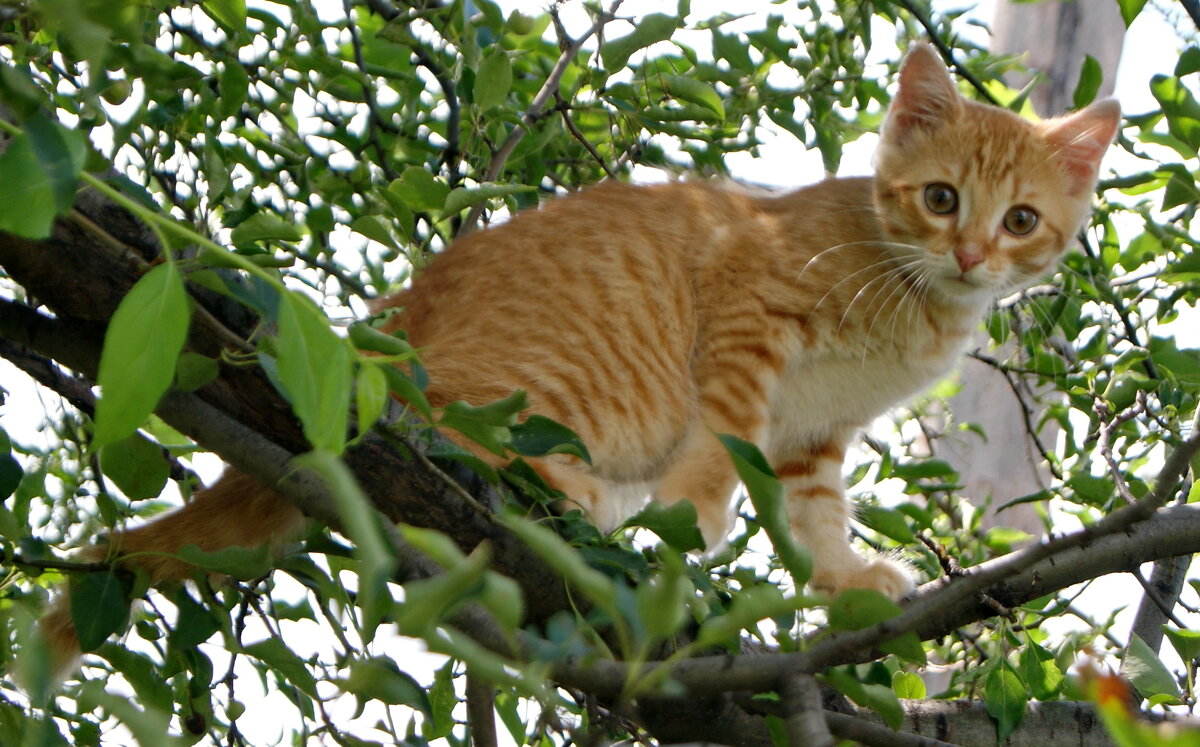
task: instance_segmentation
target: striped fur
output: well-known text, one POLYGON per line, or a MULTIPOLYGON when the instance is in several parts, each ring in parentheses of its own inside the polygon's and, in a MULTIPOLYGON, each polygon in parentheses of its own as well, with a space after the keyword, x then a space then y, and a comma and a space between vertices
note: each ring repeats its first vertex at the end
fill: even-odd
MULTIPOLYGON (((573 427, 594 455, 591 468, 564 456, 534 461, 534 468, 608 530, 637 510, 649 494, 665 503, 692 500, 708 547, 720 547, 731 527, 736 476, 714 433, 731 433, 760 445, 787 488, 792 528, 815 556, 814 587, 832 591, 865 586, 897 598, 912 586, 907 568, 887 558, 865 558, 850 548, 841 470, 845 448, 859 428, 948 372, 992 300, 1050 271, 1087 214, 1100 159, 1118 127, 1119 107, 1107 100, 1067 117, 1038 124, 961 98, 934 50, 919 44, 902 66, 899 91, 884 125, 874 178, 831 179, 791 194, 762 196, 722 184, 600 185, 457 241, 419 274, 411 288, 378 304, 402 308, 393 321, 420 349, 430 376, 428 398, 437 407, 455 400, 485 403, 524 388, 535 411, 573 427), (956 189, 960 203, 953 213, 933 213, 924 200, 925 187, 940 182, 956 189), (1040 217, 1035 229, 1022 237, 1004 230, 1004 215, 1015 206, 1028 206, 1040 217)), ((298 515, 272 493, 234 476, 201 494, 180 512, 112 539, 114 547, 165 550, 205 538, 204 548, 275 541, 298 526, 298 515), (248 493, 246 501, 229 501, 230 484, 248 493)), ((62 603, 48 624, 62 649, 70 648, 69 618, 62 603)), ((158 564, 156 578, 178 578, 186 574, 174 564, 158 564)), ((500 460, 449 432, 445 434, 492 462, 500 460)))

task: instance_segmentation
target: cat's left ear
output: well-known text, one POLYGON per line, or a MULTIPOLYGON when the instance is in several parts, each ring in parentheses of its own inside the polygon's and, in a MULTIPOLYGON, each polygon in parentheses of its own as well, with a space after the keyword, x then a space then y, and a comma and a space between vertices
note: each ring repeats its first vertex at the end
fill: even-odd
POLYGON ((914 43, 906 55, 899 70, 899 84, 897 92, 890 105, 883 127, 884 136, 897 144, 905 140, 915 131, 922 129, 935 130, 955 117, 961 108, 961 98, 947 68, 933 47, 925 43, 914 43))
POLYGON ((1044 136, 1054 149, 1060 165, 1071 179, 1071 195, 1078 195, 1094 188, 1102 158, 1113 141, 1120 126, 1121 116, 1120 106, 1115 99, 1108 98, 1096 102, 1077 112, 1043 122, 1040 126, 1044 136))

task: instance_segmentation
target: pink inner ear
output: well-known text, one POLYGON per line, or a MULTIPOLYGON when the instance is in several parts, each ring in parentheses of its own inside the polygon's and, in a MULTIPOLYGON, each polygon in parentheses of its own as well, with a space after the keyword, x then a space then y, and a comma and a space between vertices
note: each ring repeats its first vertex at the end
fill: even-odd
POLYGON ((899 80, 899 89, 890 106, 884 127, 887 136, 898 141, 905 139, 917 128, 935 128, 954 116, 960 107, 960 97, 947 69, 934 49, 929 44, 915 44, 910 50, 901 66, 899 80))
POLYGON ((1115 138, 1120 122, 1120 107, 1114 99, 1105 99, 1073 114, 1044 123, 1046 139, 1055 149, 1059 163, 1072 180, 1070 194, 1077 195, 1094 187, 1102 157, 1115 138))

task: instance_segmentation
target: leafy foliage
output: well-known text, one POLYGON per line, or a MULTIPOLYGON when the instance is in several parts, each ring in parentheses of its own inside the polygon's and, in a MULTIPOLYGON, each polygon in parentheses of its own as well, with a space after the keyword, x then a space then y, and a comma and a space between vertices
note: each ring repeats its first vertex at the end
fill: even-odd
MULTIPOLYGON (((358 4, 349 15, 325 3, 208 0, 193 4, 40 0, 0 8, 0 130, 0 231, 28 239, 60 239, 63 226, 127 247, 74 211, 81 188, 102 195, 149 229, 162 253, 142 260, 108 324, 96 379, 101 395, 73 394, 74 408, 46 412, 47 443, 0 442, 0 547, 9 575, 0 597, 1 660, 27 687, 0 684, 0 744, 97 744, 111 730, 141 744, 289 742, 463 744, 482 727, 464 716, 468 673, 497 687, 491 706, 515 743, 642 737, 649 726, 621 717, 630 698, 721 692, 720 676, 687 680, 687 659, 742 651, 748 641, 809 666, 827 688, 899 728, 909 699, 981 699, 1001 741, 1021 726, 1029 701, 1093 700, 1117 742, 1138 745, 1158 736, 1073 664, 1124 655, 1126 677, 1148 705, 1195 704, 1196 631, 1175 625, 1166 634, 1183 663, 1180 677, 1143 638, 1115 639, 1111 618, 1052 635, 1043 624, 1076 615, 1073 593, 1055 588, 936 634, 918 635, 911 609, 864 591, 826 600, 803 593, 812 560, 788 533, 779 483, 753 445, 722 437, 750 496, 736 537, 712 558, 685 556, 702 545, 691 505, 651 506, 608 537, 571 512, 549 518, 539 505, 558 500, 520 458, 559 454, 588 462, 587 446, 564 426, 527 412, 523 393, 486 405, 429 406, 419 350, 365 320, 365 301, 397 288, 455 236, 569 188, 653 171, 721 176, 780 136, 799 140, 836 173, 847 145, 878 126, 893 61, 923 23, 949 39, 953 20, 908 3, 804 3, 748 18, 694 14, 685 0, 629 23, 593 6, 579 28, 556 16, 505 12, 493 1, 358 4), (146 581, 100 564, 80 568, 57 554, 83 538, 158 514, 167 477, 189 492, 202 448, 152 415, 168 391, 192 392, 250 366, 261 369, 295 414, 310 452, 292 463, 322 477, 345 537, 319 528, 273 566, 267 550, 182 548, 178 556, 202 570, 240 580, 150 594, 150 607, 129 612, 146 581), (569 603, 539 618, 530 586, 492 567, 512 546, 499 541, 462 549, 444 532, 386 523, 341 456, 373 432, 426 461, 455 486, 524 494, 504 507, 467 503, 546 570, 541 585, 566 592, 569 603), (66 579, 87 665, 55 698, 31 623, 50 587, 66 579), (221 327, 195 301, 206 293, 226 298, 256 316, 253 333, 221 327), (510 463, 499 469, 432 435, 431 422, 464 435, 510 463), (393 630, 441 657, 428 667, 395 643, 393 630), (191 350, 187 339, 218 326, 221 350, 191 350), (954 672, 935 690, 918 673, 930 661, 954 672), (838 645, 871 634, 872 661, 838 645), (258 701, 295 711, 264 725, 258 701), (389 394, 406 404, 412 419, 389 414, 389 394), (866 54, 883 50, 888 66, 867 66, 866 54), (875 39, 884 23, 895 28, 895 40, 875 39), (485 618, 488 636, 467 624, 485 618)), ((1200 48, 1188 46, 1174 71, 1148 81, 1158 109, 1129 117, 1118 145, 1126 159, 1101 184, 1097 215, 1051 285, 1002 301, 985 328, 996 348, 975 352, 1020 391, 1039 390, 1044 403, 1028 423, 1029 448, 1042 452, 1055 478, 1042 492, 1012 500, 1091 527, 1152 492, 1165 455, 1184 446, 1200 393, 1200 352, 1175 334, 1200 294, 1200 265, 1193 231, 1200 171, 1200 48), (1039 440, 1048 423, 1063 428, 1059 444, 1039 440)), ((945 385, 905 415, 890 444, 873 440, 850 475, 869 542, 903 550, 927 577, 963 575, 1028 539, 1003 526, 984 530, 959 478, 971 468, 936 456, 937 439, 973 429, 947 415, 945 385)), ((1017 64, 962 43, 954 57, 1016 110, 1025 100, 996 79, 1017 64)), ((1091 102, 1102 84, 1098 63, 1086 57, 1073 102, 1091 102)), ((1118 1, 1127 25, 1144 10, 1145 0, 1118 1)), ((9 277, 6 296, 22 303, 32 294, 9 277)))

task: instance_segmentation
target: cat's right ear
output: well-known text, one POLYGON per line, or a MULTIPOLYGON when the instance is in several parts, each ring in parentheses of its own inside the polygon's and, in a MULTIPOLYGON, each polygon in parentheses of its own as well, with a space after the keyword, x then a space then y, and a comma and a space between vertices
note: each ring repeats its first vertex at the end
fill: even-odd
POLYGON ((961 97, 949 72, 934 48, 926 43, 916 43, 910 49, 900 67, 898 90, 890 106, 883 128, 885 135, 897 142, 904 140, 916 129, 935 129, 956 116, 961 106, 961 97))

